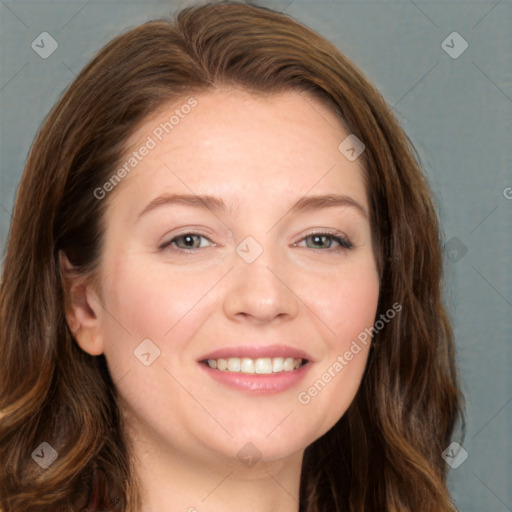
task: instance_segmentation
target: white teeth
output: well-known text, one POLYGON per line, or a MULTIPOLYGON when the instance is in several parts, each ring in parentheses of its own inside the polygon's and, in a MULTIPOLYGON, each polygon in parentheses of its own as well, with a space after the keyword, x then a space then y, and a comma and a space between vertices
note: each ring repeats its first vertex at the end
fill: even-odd
POLYGON ((279 373, 285 371, 289 372, 302 367, 302 359, 290 357, 286 358, 281 357, 269 358, 260 358, 254 359, 245 357, 241 358, 235 357, 231 357, 227 359, 220 358, 218 359, 208 359, 207 363, 210 368, 223 371, 236 372, 248 374, 264 374, 279 373))
POLYGON ((240 358, 234 357, 232 357, 228 359, 227 363, 227 367, 230 372, 239 372, 240 370, 240 358))
POLYGON ((242 358, 240 371, 243 373, 247 373, 251 374, 255 373, 255 369, 254 360, 250 358, 242 358))
POLYGON ((272 371, 275 372, 279 372, 283 371, 283 367, 284 359, 281 357, 276 357, 278 358, 273 358, 272 363, 272 371))
POLYGON ((255 368, 255 372, 259 374, 267 374, 272 373, 273 370, 272 361, 270 358, 257 358, 256 361, 255 368))
POLYGON ((283 366, 285 371, 293 371, 295 364, 294 358, 287 358, 284 360, 284 364, 283 366))

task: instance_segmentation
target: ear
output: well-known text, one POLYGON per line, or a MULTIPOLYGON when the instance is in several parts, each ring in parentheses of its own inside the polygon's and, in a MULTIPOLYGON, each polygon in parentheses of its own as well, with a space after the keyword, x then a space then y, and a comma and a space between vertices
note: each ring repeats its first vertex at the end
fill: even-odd
POLYGON ((91 355, 101 355, 104 351, 104 341, 101 326, 103 309, 98 295, 88 277, 74 272, 74 268, 63 251, 59 250, 59 262, 61 279, 64 295, 65 313, 68 325, 76 341, 83 350, 91 355))

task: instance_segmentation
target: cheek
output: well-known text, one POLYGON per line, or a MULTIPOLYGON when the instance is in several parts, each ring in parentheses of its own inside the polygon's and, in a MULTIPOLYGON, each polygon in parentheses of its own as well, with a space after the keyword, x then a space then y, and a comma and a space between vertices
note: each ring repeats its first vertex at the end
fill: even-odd
POLYGON ((341 270, 337 273, 333 273, 321 280, 312 281, 308 284, 304 284, 305 295, 324 327, 322 330, 325 334, 325 340, 331 350, 344 350, 347 345, 367 328, 372 327, 375 320, 379 295, 379 279, 372 259, 367 264, 350 267, 341 270))
POLYGON ((161 268, 153 269, 141 260, 134 259, 119 263, 110 278, 110 291, 108 299, 113 315, 131 335, 132 339, 147 338, 162 339, 177 325, 182 321, 207 291, 209 287, 204 278, 197 274, 184 276, 161 268))
POLYGON ((363 279, 359 276, 354 276, 349 279, 346 291, 337 294, 337 298, 333 297, 329 320, 334 326, 333 330, 336 332, 336 345, 340 348, 344 348, 347 341, 355 339, 358 335, 366 329, 372 327, 375 320, 379 294, 379 285, 377 279, 363 279))
POLYGON ((105 354, 114 383, 119 380, 130 371, 139 378, 145 379, 150 373, 143 371, 147 368, 136 358, 138 347, 148 345, 140 345, 145 340, 151 340, 152 356, 161 355, 164 348, 165 333, 186 313, 184 294, 186 290, 172 282, 156 275, 151 269, 137 258, 120 258, 113 264, 105 265, 104 280, 106 284, 104 299, 108 310, 102 326, 105 345, 105 354))
POLYGON ((195 334, 208 314, 212 298, 216 294, 209 293, 220 277, 216 275, 212 276, 197 272, 184 272, 183 269, 173 270, 168 266, 148 264, 147 257, 142 253, 140 257, 120 258, 116 260, 115 265, 106 266, 104 281, 109 284, 105 289, 105 301, 108 305, 103 331, 105 342, 105 353, 114 382, 122 378, 130 371, 132 377, 136 376, 146 382, 149 374, 147 368, 135 356, 148 338, 154 345, 148 345, 159 356, 150 367, 160 367, 171 362, 181 368, 184 363, 190 364, 189 341, 195 334))
POLYGON ((326 432, 341 418, 350 405, 358 391, 368 358, 371 342, 370 329, 374 326, 379 294, 379 282, 377 273, 372 261, 367 264, 341 272, 334 278, 325 282, 323 290, 311 287, 309 297, 324 326, 326 348, 324 356, 302 387, 297 397, 304 418, 311 417, 321 419, 318 432, 326 432))

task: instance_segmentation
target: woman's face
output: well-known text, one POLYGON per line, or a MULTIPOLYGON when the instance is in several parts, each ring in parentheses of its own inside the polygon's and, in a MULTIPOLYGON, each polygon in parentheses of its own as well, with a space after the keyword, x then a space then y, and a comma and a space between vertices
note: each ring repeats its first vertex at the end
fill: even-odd
POLYGON ((127 423, 146 447, 202 459, 219 456, 273 460, 297 454, 331 428, 346 411, 359 388, 370 346, 357 341, 359 335, 374 324, 380 285, 371 240, 368 204, 360 159, 347 159, 337 146, 349 135, 333 112, 312 96, 291 92, 265 98, 237 90, 221 89, 195 96, 197 103, 184 101, 161 110, 135 133, 132 148, 118 168, 133 159, 119 175, 127 174, 115 187, 104 186, 109 203, 101 267, 102 307, 97 304, 89 352, 105 354, 127 423), (316 198, 336 195, 340 201, 316 198))

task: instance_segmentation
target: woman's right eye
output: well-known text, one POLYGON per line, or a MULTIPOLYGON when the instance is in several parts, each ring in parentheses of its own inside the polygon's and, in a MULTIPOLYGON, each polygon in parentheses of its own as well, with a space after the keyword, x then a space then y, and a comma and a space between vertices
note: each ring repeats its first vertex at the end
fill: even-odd
POLYGON ((213 243, 210 239, 198 233, 186 233, 179 235, 164 243, 158 249, 163 250, 173 245, 175 245, 178 249, 187 250, 192 250, 198 249, 205 246, 198 246, 196 242, 202 238, 203 239, 213 243), (184 246, 180 246, 181 241, 183 240, 184 246))

